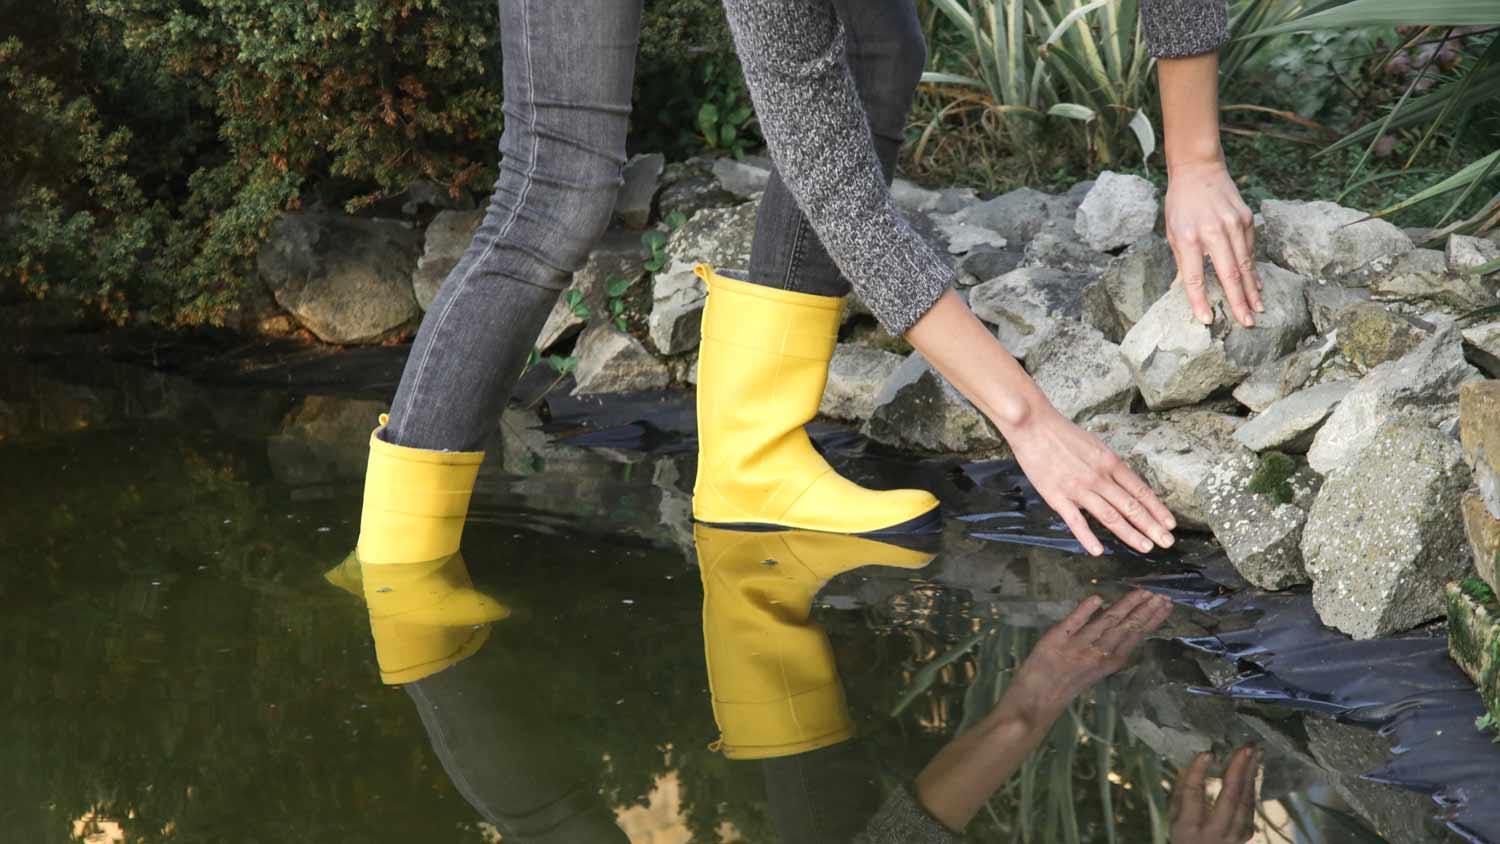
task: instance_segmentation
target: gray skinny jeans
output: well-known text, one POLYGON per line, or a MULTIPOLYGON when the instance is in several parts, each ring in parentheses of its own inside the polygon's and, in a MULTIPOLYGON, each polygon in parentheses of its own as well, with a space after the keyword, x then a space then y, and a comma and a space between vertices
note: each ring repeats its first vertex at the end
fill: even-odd
MULTIPOLYGON (((462 257, 444 281, 419 328, 392 405, 385 440, 408 447, 457 451, 478 450, 492 431, 551 308, 607 226, 622 177, 642 0, 499 0, 505 126, 500 142, 501 168, 483 220, 462 257)), ((877 151, 889 182, 926 52, 913 0, 832 0, 844 25, 850 63, 870 124, 877 151)), ((850 289, 777 173, 773 172, 758 212, 748 277, 756 283, 815 295, 842 296, 850 289)))

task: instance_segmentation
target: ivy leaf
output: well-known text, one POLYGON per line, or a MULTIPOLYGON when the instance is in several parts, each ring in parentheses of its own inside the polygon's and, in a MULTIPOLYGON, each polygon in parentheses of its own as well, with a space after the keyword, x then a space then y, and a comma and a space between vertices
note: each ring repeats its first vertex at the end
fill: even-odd
POLYGON ((677 208, 667 215, 665 222, 670 229, 675 230, 681 227, 687 220, 686 214, 677 208))
POLYGON ((706 102, 699 108, 697 123, 704 136, 711 139, 715 136, 719 117, 718 107, 710 102, 706 102))
POLYGON ((625 317, 622 315, 617 315, 614 320, 614 324, 621 332, 627 331, 628 326, 625 317))

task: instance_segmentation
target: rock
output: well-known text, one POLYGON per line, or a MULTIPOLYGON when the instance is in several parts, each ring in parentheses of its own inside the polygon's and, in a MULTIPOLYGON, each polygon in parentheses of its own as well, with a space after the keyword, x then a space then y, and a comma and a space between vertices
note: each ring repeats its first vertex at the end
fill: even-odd
POLYGON ((1337 347, 1334 339, 1315 336, 1306 339, 1299 349, 1285 357, 1264 363, 1254 369, 1233 391, 1233 398, 1254 412, 1262 412, 1276 402, 1309 384, 1329 361, 1337 357, 1337 347))
POLYGON ((958 261, 955 268, 960 275, 960 285, 968 286, 999 277, 1019 267, 1024 257, 1022 251, 989 247, 981 247, 969 252, 958 261))
POLYGON ((1082 315, 1082 294, 1088 280, 1075 274, 1044 267, 1024 267, 973 287, 969 292, 970 307, 980 319, 996 326, 998 338, 1012 355, 1023 361, 1031 349, 1051 335, 1060 320, 1077 319, 1082 315))
POLYGON ((1316 434, 1308 453, 1309 464, 1319 473, 1327 475, 1365 447, 1381 424, 1394 415, 1415 415, 1434 427, 1457 410, 1459 384, 1477 377, 1478 373, 1464 361, 1458 331, 1451 326, 1430 337, 1405 357, 1377 366, 1361 379, 1339 404, 1316 434))
POLYGON ((1071 231, 1049 223, 1037 236, 1027 243, 1024 250, 1023 265, 1047 267, 1093 277, 1108 261, 1111 255, 1094 250, 1080 240, 1071 231))
POLYGON ((1161 297, 1126 335, 1120 346, 1148 406, 1157 409, 1186 405, 1203 400, 1221 388, 1235 384, 1257 366, 1291 352, 1312 329, 1302 289, 1306 279, 1268 263, 1257 265, 1264 285, 1262 297, 1266 312, 1256 315, 1256 328, 1246 329, 1227 316, 1224 295, 1211 272, 1205 288, 1216 318, 1210 327, 1194 318, 1185 291, 1178 285, 1161 297))
POLYGON ((700 339, 701 314, 707 290, 694 273, 694 265, 701 262, 721 272, 747 267, 754 234, 756 203, 746 203, 738 206, 706 209, 694 215, 671 235, 667 247, 672 262, 666 270, 653 277, 652 310, 648 321, 650 338, 661 354, 676 354, 696 347, 700 339))
POLYGON ((1074 230, 1081 240, 1092 249, 1105 251, 1132 244, 1150 234, 1154 229, 1159 209, 1155 186, 1141 177, 1106 170, 1102 172, 1077 209, 1074 230))
POLYGON ((935 227, 947 245, 947 251, 958 256, 978 248, 997 249, 1007 246, 1007 239, 993 230, 957 219, 958 215, 934 215, 933 220, 935 227))
POLYGON ((1120 457, 1126 458, 1140 440, 1161 424, 1161 419, 1155 416, 1125 413, 1098 414, 1081 423, 1081 427, 1093 434, 1120 457))
POLYGON ((1461 526, 1453 516, 1472 477, 1458 445, 1423 420, 1402 416, 1383 422, 1349 463, 1330 474, 1309 514, 1302 541, 1303 559, 1314 584, 1314 605, 1324 623, 1361 640, 1402 631, 1438 617, 1442 611, 1440 596, 1443 584, 1467 571, 1461 526))
POLYGON ((1081 320, 1083 324, 1098 331, 1110 342, 1118 345, 1124 337, 1126 330, 1103 282, 1096 280, 1085 285, 1080 298, 1081 320))
POLYGON ((421 315, 412 288, 412 275, 420 250, 420 234, 400 221, 349 217, 326 212, 286 213, 272 227, 271 234, 256 258, 258 276, 272 292, 278 304, 325 343, 350 344, 378 343, 412 324, 421 315))
POLYGON ((1288 479, 1294 496, 1290 502, 1279 503, 1267 495, 1250 490, 1250 483, 1261 462, 1252 456, 1239 453, 1211 468, 1197 489, 1197 498, 1206 520, 1236 569, 1246 580, 1263 589, 1278 590, 1310 581, 1303 565, 1300 544, 1307 513, 1322 479, 1304 465, 1288 479))
POLYGON ((455 197, 446 186, 427 179, 418 179, 409 184, 407 188, 399 198, 401 202, 400 210, 404 216, 413 217, 417 215, 425 208, 439 209, 439 213, 444 210, 469 210, 473 208, 472 197, 465 191, 460 191, 459 196, 455 197))
POLYGON ((1389 764, 1392 741, 1387 732, 1362 725, 1344 723, 1327 717, 1304 717, 1302 721, 1310 753, 1337 797, 1376 834, 1362 831, 1359 835, 1388 844, 1433 844, 1444 840, 1445 834, 1433 819, 1432 796, 1398 786, 1375 781, 1366 775, 1389 764))
POLYGON ((591 317, 608 317, 608 288, 611 279, 623 279, 633 286, 644 276, 642 250, 639 233, 621 229, 608 230, 589 255, 584 266, 574 274, 567 290, 561 295, 551 311, 536 341, 536 347, 544 351, 588 322, 569 301, 574 290, 581 298, 579 302, 591 317))
POLYGON ((1042 391, 1063 415, 1076 422, 1100 413, 1128 411, 1136 393, 1130 370, 1121 356, 1118 345, 1110 342, 1097 330, 1069 321, 1060 321, 1055 331, 1033 348, 1027 358, 1027 368, 1042 391))
POLYGON ((1461 330, 1465 351, 1469 360, 1489 377, 1500 377, 1500 320, 1465 325, 1461 330))
POLYGON ((1459 391, 1459 429, 1466 460, 1474 471, 1479 494, 1493 517, 1500 518, 1500 380, 1479 380, 1463 384, 1459 391))
POLYGON ((891 195, 894 203, 900 208, 909 212, 936 213, 952 213, 977 202, 977 196, 972 188, 947 188, 939 190, 930 190, 919 186, 905 179, 897 178, 891 183, 891 195))
POLYGON ((829 365, 828 378, 819 409, 820 414, 839 419, 861 421, 869 419, 875 409, 877 395, 882 386, 902 363, 903 359, 900 355, 858 344, 838 343, 829 365))
POLYGON ((650 221, 651 211, 665 163, 664 155, 658 153, 635 155, 628 160, 622 171, 623 183, 617 194, 614 210, 615 215, 627 228, 644 229, 650 221))
POLYGON ((1340 352, 1361 371, 1366 371, 1382 363, 1404 357, 1432 333, 1431 327, 1374 303, 1368 302, 1347 307, 1333 320, 1340 352))
POLYGON ((1006 450, 1004 442, 987 419, 966 399, 931 367, 919 353, 913 352, 885 381, 875 399, 875 408, 862 430, 866 435, 879 442, 897 446, 912 447, 930 452, 970 454, 979 453, 1003 454, 1006 450))
POLYGON ((714 158, 711 168, 712 173, 724 190, 742 199, 749 199, 764 191, 769 181, 772 166, 770 161, 763 157, 748 157, 742 160, 731 158, 714 158))
POLYGON ((1476 488, 1465 493, 1461 501, 1461 509, 1464 528, 1478 576, 1495 589, 1500 589, 1500 519, 1490 513, 1476 488))
POLYGON ((984 201, 972 204, 952 215, 957 221, 993 231, 1010 243, 1020 245, 1034 238, 1046 223, 1059 217, 1062 211, 1060 198, 1028 188, 1021 188, 984 201))
POLYGON ((1232 437, 1242 420, 1222 414, 1199 411, 1186 414, 1174 420, 1163 419, 1121 454, 1152 487, 1176 517, 1180 527, 1199 530, 1212 529, 1197 496, 1197 488, 1214 467, 1237 455, 1249 455, 1232 437))
POLYGON ((1369 291, 1362 288, 1349 288, 1333 282, 1310 280, 1304 290, 1312 320, 1317 333, 1326 334, 1334 329, 1334 323, 1339 314, 1347 308, 1357 304, 1370 301, 1369 291))
POLYGON ((1383 261, 1347 277, 1343 282, 1347 286, 1356 286, 1352 282, 1363 282, 1375 300, 1416 304, 1461 312, 1499 304, 1494 295, 1487 290, 1478 276, 1448 272, 1445 255, 1440 251, 1428 249, 1414 249, 1391 260, 1388 265, 1383 261))
POLYGON ((714 159, 695 157, 686 161, 669 163, 662 171, 656 202, 659 215, 664 219, 675 212, 679 212, 689 219, 701 210, 736 205, 742 200, 724 188, 713 174, 712 169, 714 159))
POLYGON ((412 277, 412 289, 418 305, 425 313, 444 281, 457 264, 472 241, 474 234, 484 219, 485 210, 468 211, 444 210, 435 216, 425 230, 423 250, 412 277))
POLYGON ((1307 450, 1316 431, 1333 411, 1336 406, 1355 386, 1354 381, 1337 381, 1317 385, 1294 393, 1278 401, 1239 428, 1234 438, 1247 448, 1257 452, 1273 449, 1295 453, 1307 450))
POLYGON ((1125 331, 1133 327, 1144 315, 1149 308, 1169 290, 1176 276, 1176 262, 1170 247, 1165 239, 1154 234, 1148 234, 1133 244, 1121 255, 1110 260, 1103 273, 1102 280, 1125 331))
POLYGON ((643 344, 630 335, 620 331, 607 322, 600 322, 583 333, 577 345, 574 395, 594 393, 615 393, 666 387, 670 380, 670 375, 665 365, 652 355, 643 344))
POLYGON ((1273 260, 1298 273, 1325 280, 1384 259, 1391 259, 1412 249, 1412 240, 1397 227, 1382 219, 1366 219, 1366 213, 1324 201, 1285 201, 1268 199, 1261 203, 1260 210, 1264 219, 1267 251, 1273 260))
POLYGON ((1476 237, 1455 234, 1450 236, 1446 244, 1445 255, 1447 268, 1456 273, 1463 273, 1500 259, 1500 243, 1476 237))
POLYGON ((1453 582, 1445 585, 1444 602, 1448 623, 1450 656, 1474 682, 1491 720, 1500 723, 1500 607, 1492 597, 1484 601, 1461 583, 1453 582))

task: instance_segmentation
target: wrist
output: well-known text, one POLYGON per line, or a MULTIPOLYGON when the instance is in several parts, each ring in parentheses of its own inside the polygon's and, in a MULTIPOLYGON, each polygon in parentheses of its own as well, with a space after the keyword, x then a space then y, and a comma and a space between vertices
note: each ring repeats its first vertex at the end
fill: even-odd
POLYGON ((1190 145, 1185 149, 1168 149, 1167 158, 1167 169, 1169 179, 1176 175, 1203 170, 1227 170, 1227 162, 1222 149, 1216 138, 1209 142, 1200 142, 1190 145))

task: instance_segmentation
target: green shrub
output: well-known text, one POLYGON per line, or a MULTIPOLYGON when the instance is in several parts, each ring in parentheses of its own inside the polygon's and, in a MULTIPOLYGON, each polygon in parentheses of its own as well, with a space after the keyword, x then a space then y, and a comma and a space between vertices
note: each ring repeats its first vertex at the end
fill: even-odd
POLYGON ((706 151, 728 153, 738 157, 763 144, 723 12, 721 0, 648 0, 644 8, 631 143, 641 150, 665 152, 670 158, 680 158, 706 151))

